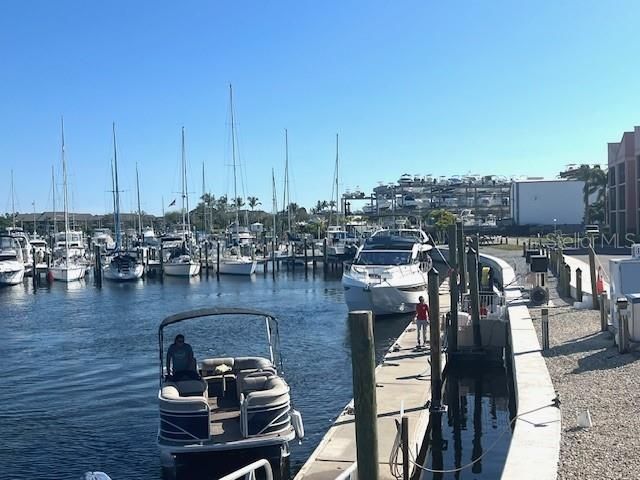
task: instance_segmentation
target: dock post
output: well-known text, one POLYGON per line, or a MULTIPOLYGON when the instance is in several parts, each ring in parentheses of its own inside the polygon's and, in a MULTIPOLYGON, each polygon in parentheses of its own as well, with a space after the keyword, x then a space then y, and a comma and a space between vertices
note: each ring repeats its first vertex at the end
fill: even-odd
POLYGON ((608 330, 608 326, 607 313, 605 308, 606 302, 605 304, 606 294, 602 293, 601 295, 600 293, 599 303, 600 315, 601 327, 601 331, 604 332, 608 330))
POLYGON ((580 268, 576 268, 576 301, 578 302, 582 302, 583 300, 582 285, 582 272, 580 268))
POLYGON ((543 352, 549 350, 549 332, 548 311, 547 307, 540 310, 541 312, 542 348, 543 352))
POLYGON ((591 290, 593 301, 593 309, 599 309, 597 285, 596 271, 595 260, 595 252, 593 246, 591 237, 590 236, 588 249, 589 257, 589 265, 591 280, 591 290))
POLYGON ((219 280, 220 270, 220 254, 221 256, 220 247, 220 242, 218 239, 217 244, 217 248, 216 267, 216 275, 218 280, 219 280))
POLYGON ((206 278, 210 277, 209 276, 209 242, 208 239, 205 243, 205 262, 206 278))
POLYGON ((403 474, 403 480, 409 480, 410 471, 409 458, 409 420, 407 416, 403 415, 401 419, 401 438, 402 446, 403 468, 402 472, 403 474))
POLYGON ((304 267, 305 277, 309 276, 308 275, 308 263, 307 244, 307 240, 305 237, 303 245, 304 251, 304 267))
POLYGON ((457 226, 454 224, 449 226, 449 232, 448 236, 449 244, 449 263, 450 267, 449 276, 450 298, 450 322, 448 336, 448 348, 449 352, 457 352, 458 348, 458 290, 457 279, 458 275, 457 260, 457 226))
POLYGON ((202 276, 203 272, 203 267, 202 262, 203 264, 202 247, 200 246, 198 247, 199 257, 199 261, 200 267, 199 272, 199 276, 202 276))
POLYGON ((327 264, 328 259, 327 250, 327 240, 325 237, 323 240, 323 265, 324 275, 326 278, 327 274, 328 268, 328 262, 327 264))
POLYGON ((440 334, 439 294, 438 271, 433 267, 428 273, 428 297, 430 325, 430 350, 431 372, 431 411, 441 411, 442 380, 441 353, 440 334))
POLYGON ((295 268, 296 252, 296 247, 295 243, 292 242, 291 245, 291 262, 292 272, 296 273, 295 272, 295 268))
POLYGON ((618 349, 619 353, 626 353, 628 349, 628 317, 627 315, 628 301, 625 297, 621 297, 616 301, 618 313, 618 349))
POLYGON ((36 293, 37 287, 38 286, 39 274, 37 268, 37 264, 36 251, 35 247, 32 247, 32 257, 33 261, 32 280, 34 293, 36 293))
POLYGON ((159 277, 161 282, 163 281, 164 275, 164 255, 163 251, 164 249, 162 241, 161 240, 160 247, 160 257, 159 261, 160 267, 159 277))
POLYGON ((100 245, 94 245, 95 267, 94 274, 95 272, 95 283, 97 287, 102 287, 102 269, 101 260, 100 245))
POLYGON ((522 257, 526 257, 526 253, 527 247, 526 243, 523 242, 522 247, 523 247, 522 250, 523 250, 522 253, 522 257))
POLYGON ((461 222, 457 222, 457 226, 458 236, 457 238, 458 244, 457 248, 458 258, 459 275, 460 281, 459 286, 460 284, 459 293, 461 301, 462 297, 466 291, 466 273, 465 250, 465 239, 463 223, 461 222))
POLYGON ((274 237, 272 240, 272 250, 271 254, 272 258, 272 277, 274 281, 276 277, 276 261, 275 240, 275 235, 274 233, 274 237))
POLYGON ((570 298, 572 297, 571 286, 570 282, 571 280, 571 267, 567 264, 566 263, 564 267, 565 269, 565 286, 566 296, 570 298))
POLYGON ((355 311, 348 314, 352 358, 353 384, 354 401, 358 478, 367 479, 379 479, 377 420, 377 409, 375 371, 375 358, 372 315, 372 311, 355 311))
POLYGON ((311 247, 312 249, 312 271, 315 276, 317 265, 316 258, 315 245, 315 241, 312 241, 311 247))
POLYGON ((481 331, 480 326, 480 316, 479 293, 478 277, 477 254, 470 246, 467 253, 467 261, 469 280, 471 305, 472 311, 471 313, 473 330, 474 348, 479 349, 482 347, 481 331))

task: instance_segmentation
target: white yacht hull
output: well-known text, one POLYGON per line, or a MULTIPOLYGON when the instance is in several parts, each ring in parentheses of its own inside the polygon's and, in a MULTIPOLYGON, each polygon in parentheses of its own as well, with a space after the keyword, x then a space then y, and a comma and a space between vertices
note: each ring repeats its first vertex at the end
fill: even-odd
POLYGON ((103 270, 103 274, 104 278, 109 280, 116 281, 131 281, 139 279, 142 277, 144 270, 144 266, 141 264, 136 264, 133 268, 126 271, 119 270, 118 272, 117 268, 113 268, 109 265, 103 270))
POLYGON ((170 276, 186 276, 186 277, 198 275, 200 271, 200 264, 193 262, 187 262, 183 263, 165 263, 163 266, 164 270, 164 274, 170 276))
POLYGON ((53 266, 49 268, 49 271, 54 281, 71 282, 80 280, 84 278, 86 271, 85 266, 81 265, 74 265, 72 266, 53 266))
POLYGON ((240 275, 251 275, 255 272, 257 264, 256 260, 230 259, 220 259, 219 273, 223 274, 240 275))
POLYGON ((23 266, 18 262, 0 262, 0 285, 11 286, 16 285, 22 283, 25 274, 25 270, 23 266))
POLYGON ((413 313, 416 305, 420 296, 427 297, 427 289, 426 284, 419 290, 413 291, 404 291, 398 288, 390 286, 381 286, 351 285, 349 286, 345 284, 345 298, 349 311, 362 310, 370 310, 376 315, 388 315, 413 313))

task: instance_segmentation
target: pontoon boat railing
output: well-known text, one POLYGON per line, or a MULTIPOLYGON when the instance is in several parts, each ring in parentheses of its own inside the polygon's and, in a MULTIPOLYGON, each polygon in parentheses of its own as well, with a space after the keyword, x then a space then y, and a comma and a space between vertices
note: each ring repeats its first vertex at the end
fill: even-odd
POLYGON ((246 466, 219 479, 220 480, 237 480, 241 479, 246 480, 256 480, 256 474, 260 469, 264 469, 265 476, 265 480, 273 480, 273 474, 270 463, 265 459, 261 459, 246 466))

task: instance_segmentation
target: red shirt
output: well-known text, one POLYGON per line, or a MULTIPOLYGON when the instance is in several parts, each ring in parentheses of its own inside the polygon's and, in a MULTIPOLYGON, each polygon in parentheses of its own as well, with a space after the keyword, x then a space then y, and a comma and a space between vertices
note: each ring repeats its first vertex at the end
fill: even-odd
POLYGON ((416 308, 417 320, 428 320, 429 312, 428 305, 425 303, 417 303, 416 308))

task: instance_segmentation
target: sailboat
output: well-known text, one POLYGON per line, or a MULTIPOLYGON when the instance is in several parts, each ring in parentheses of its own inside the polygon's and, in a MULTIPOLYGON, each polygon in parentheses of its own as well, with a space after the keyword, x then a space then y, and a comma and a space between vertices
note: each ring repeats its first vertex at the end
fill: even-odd
POLYGON ((181 172, 182 202, 182 226, 180 234, 182 239, 181 246, 173 251, 168 259, 164 264, 164 273, 169 276, 196 276, 200 271, 200 264, 193 260, 190 251, 190 236, 191 232, 189 216, 186 212, 188 211, 187 182, 185 152, 185 145, 184 128, 183 126, 181 138, 181 172))
POLYGON ((80 280, 85 277, 85 266, 77 262, 78 261, 70 256, 70 247, 69 243, 70 237, 68 206, 67 168, 66 165, 64 132, 64 123, 62 118, 61 123, 62 140, 61 151, 63 172, 64 206, 64 220, 65 224, 64 239, 64 254, 61 259, 59 257, 49 269, 49 273, 54 280, 69 282, 80 280))
POLYGON ((239 224, 239 207, 237 199, 237 173, 236 150, 236 141, 233 102, 232 84, 229 85, 230 99, 231 131, 231 140, 233 167, 234 189, 235 221, 234 227, 235 231, 235 238, 238 244, 235 248, 235 253, 227 251, 221 256, 219 264, 219 273, 223 274, 246 275, 251 275, 256 271, 257 262, 250 257, 243 256, 241 252, 239 224))
POLYGON ((122 241, 120 218, 120 205, 118 175, 117 152, 116 143, 115 122, 113 128, 114 169, 114 184, 115 206, 114 210, 115 222, 115 249, 110 262, 104 269, 103 274, 105 279, 116 281, 127 281, 136 280, 142 277, 144 270, 144 266, 135 255, 122 249, 121 241, 122 241))

